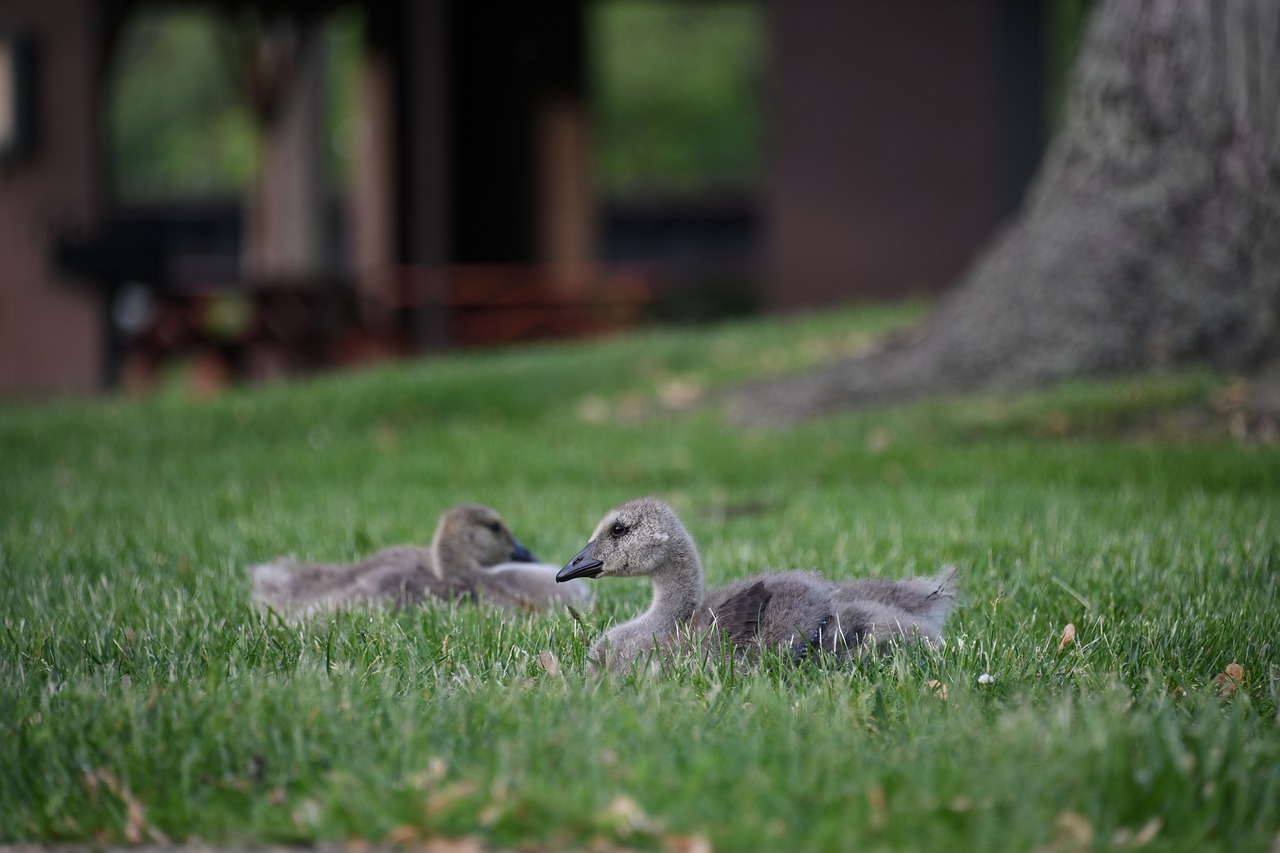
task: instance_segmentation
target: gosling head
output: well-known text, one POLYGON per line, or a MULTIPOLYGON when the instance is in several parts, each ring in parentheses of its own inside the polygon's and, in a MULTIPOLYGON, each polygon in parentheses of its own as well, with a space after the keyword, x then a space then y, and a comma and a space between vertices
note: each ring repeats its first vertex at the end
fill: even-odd
POLYGON ((464 562, 473 562, 480 566, 490 566, 505 562, 537 562, 536 558, 514 535, 498 512, 490 507, 482 505, 460 505, 450 509, 441 516, 434 538, 436 548, 447 556, 456 559, 466 556, 464 562))
POLYGON ((622 577, 653 575, 662 567, 676 561, 687 561, 691 552, 696 563, 696 549, 686 529, 668 505, 654 498, 641 498, 624 504, 610 511, 600 522, 586 547, 561 569, 556 580, 562 582, 581 577, 617 576, 622 577))

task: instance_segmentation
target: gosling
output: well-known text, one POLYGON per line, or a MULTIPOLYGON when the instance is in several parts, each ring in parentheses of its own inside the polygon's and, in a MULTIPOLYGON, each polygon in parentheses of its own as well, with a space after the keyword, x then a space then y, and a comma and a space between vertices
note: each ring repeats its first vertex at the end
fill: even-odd
POLYGON ((514 535, 496 510, 484 505, 457 505, 441 515, 430 547, 400 546, 384 549, 359 562, 343 566, 282 560, 249 567, 255 599, 294 621, 318 612, 342 610, 357 606, 401 608, 433 599, 473 603, 486 601, 509 611, 539 611, 565 605, 584 606, 590 602, 590 590, 580 581, 566 588, 557 584, 555 566, 540 563, 514 535))
POLYGON ((797 662, 819 653, 846 655, 893 640, 941 644, 944 621, 955 605, 955 569, 949 567, 937 576, 903 580, 869 579, 834 582, 806 570, 769 573, 705 592, 702 566, 695 543, 675 513, 664 501, 643 497, 618 506, 603 517, 586 547, 558 572, 558 582, 605 576, 650 576, 653 589, 652 604, 645 613, 604 633, 590 648, 588 658, 597 669, 626 673, 639 659, 661 664, 666 657, 698 646, 704 654, 720 654, 722 641, 729 643, 733 654, 750 654, 765 648, 777 648, 797 662))

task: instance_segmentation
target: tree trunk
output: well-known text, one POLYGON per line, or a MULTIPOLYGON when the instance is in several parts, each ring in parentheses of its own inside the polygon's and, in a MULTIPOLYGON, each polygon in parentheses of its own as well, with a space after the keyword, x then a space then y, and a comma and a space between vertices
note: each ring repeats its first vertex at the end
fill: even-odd
POLYGON ((325 178, 323 109, 325 52, 323 22, 318 18, 307 18, 277 20, 255 37, 252 27, 244 38, 250 43, 245 61, 254 110, 261 132, 261 166, 246 210, 245 271, 257 283, 269 285, 313 285, 330 270, 324 223, 325 178))
POLYGON ((788 422, 827 411, 943 393, 1018 390, 1069 376, 1100 376, 1203 363, 1222 370, 1254 370, 1280 350, 1280 5, 1271 0, 1106 0, 1094 11, 1077 63, 1063 127, 1047 152, 1018 217, 983 250, 958 287, 942 300, 923 328, 866 357, 835 364, 808 375, 743 390, 731 403, 732 416, 744 422, 788 422))

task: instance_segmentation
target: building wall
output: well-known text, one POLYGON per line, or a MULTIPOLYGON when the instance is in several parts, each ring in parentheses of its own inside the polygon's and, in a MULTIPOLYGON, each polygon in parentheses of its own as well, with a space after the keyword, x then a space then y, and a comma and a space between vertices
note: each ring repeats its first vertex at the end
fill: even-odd
POLYGON ((1001 104, 998 74, 999 4, 988 0, 899 0, 890 3, 806 0, 771 4, 773 49, 768 117, 772 168, 765 200, 768 299, 773 307, 786 310, 853 300, 935 292, 953 284, 995 222, 1001 104))
POLYGON ((100 386, 104 346, 100 302, 57 271, 52 256, 56 232, 89 227, 97 209, 98 167, 97 88, 100 36, 96 28, 98 4, 90 0, 5 0, 0 7, 0 28, 29 32, 35 38, 37 55, 36 136, 32 155, 0 172, 0 395, 40 395, 91 390, 100 386))

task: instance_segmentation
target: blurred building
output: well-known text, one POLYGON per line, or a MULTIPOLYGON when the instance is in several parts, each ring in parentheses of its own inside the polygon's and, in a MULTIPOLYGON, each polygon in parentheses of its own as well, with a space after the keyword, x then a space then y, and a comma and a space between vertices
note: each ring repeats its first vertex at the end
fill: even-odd
POLYGON ((759 195, 602 204, 591 185, 586 0, 549 3, 364 0, 360 150, 352 195, 344 210, 332 211, 314 181, 318 143, 312 48, 320 21, 341 4, 324 0, 204 0, 232 20, 257 22, 245 84, 264 134, 263 175, 251 201, 228 209, 203 204, 123 207, 109 198, 103 167, 103 71, 129 16, 166 0, 0 0, 0 393, 82 392, 117 383, 178 353, 212 353, 211 369, 262 376, 442 347, 586 334, 635 322, 681 287, 710 288, 727 303, 788 310, 937 291, 955 280, 987 233, 1014 208, 1043 148, 1043 3, 1026 0, 808 0, 766 5, 769 45, 765 106, 770 168, 759 195))

